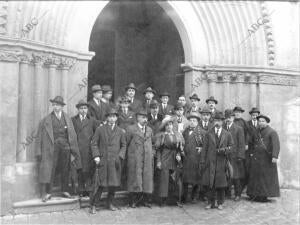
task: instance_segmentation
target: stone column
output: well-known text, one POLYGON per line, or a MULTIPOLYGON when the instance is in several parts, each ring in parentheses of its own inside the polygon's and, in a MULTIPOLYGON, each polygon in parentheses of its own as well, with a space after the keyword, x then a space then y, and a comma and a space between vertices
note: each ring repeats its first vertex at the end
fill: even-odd
MULTIPOLYGON (((69 68, 66 64, 62 64, 60 68, 61 68, 62 73, 61 74, 61 94, 65 101, 67 101, 68 95, 68 72, 69 68)), ((65 109, 66 113, 67 111, 67 106, 65 109)))
POLYGON ((32 87, 30 84, 32 80, 31 74, 28 70, 28 65, 30 62, 28 57, 23 56, 20 57, 19 72, 19 84, 18 107, 18 123, 17 146, 17 151, 16 155, 17 159, 17 162, 26 162, 26 152, 28 143, 33 139, 32 135, 28 131, 29 127, 32 127, 28 123, 31 112, 31 107, 32 103, 31 98, 32 97, 31 92, 32 87))
POLYGON ((250 91, 249 104, 251 108, 254 107, 259 106, 257 100, 258 99, 257 92, 257 75, 255 74, 250 74, 248 75, 249 79, 250 91))
POLYGON ((224 97, 223 102, 223 108, 224 110, 230 107, 230 86, 231 74, 229 73, 224 73, 222 77, 223 79, 223 99, 224 97))
POLYGON ((237 92, 236 97, 236 105, 237 105, 241 106, 242 102, 241 98, 243 89, 244 75, 242 73, 238 73, 236 76, 237 89, 236 94, 237 92))
POLYGON ((207 73, 208 90, 208 96, 215 96, 216 91, 215 93, 215 91, 217 78, 217 73, 213 71, 210 71, 208 72, 207 73))

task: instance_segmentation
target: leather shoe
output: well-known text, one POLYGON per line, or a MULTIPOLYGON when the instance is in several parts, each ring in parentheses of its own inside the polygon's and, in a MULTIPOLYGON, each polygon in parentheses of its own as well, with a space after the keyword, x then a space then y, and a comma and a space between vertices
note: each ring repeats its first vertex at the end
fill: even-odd
POLYGON ((63 197, 67 198, 71 198, 71 196, 68 192, 64 192, 62 193, 63 197))
POLYGON ((152 208, 152 204, 148 202, 145 202, 144 205, 145 207, 152 208))
POLYGON ((90 214, 96 214, 96 206, 92 206, 90 209, 90 214))
POLYGON ((220 205, 217 206, 219 207, 216 207, 220 210, 223 210, 223 207, 221 203, 220 205))
POLYGON ((108 207, 107 208, 112 211, 116 211, 118 209, 112 204, 108 204, 108 207))
POLYGON ((234 199, 234 201, 239 201, 240 199, 239 195, 238 197, 237 195, 234 199))
POLYGON ((42 199, 43 202, 46 202, 51 199, 51 194, 46 194, 42 199))

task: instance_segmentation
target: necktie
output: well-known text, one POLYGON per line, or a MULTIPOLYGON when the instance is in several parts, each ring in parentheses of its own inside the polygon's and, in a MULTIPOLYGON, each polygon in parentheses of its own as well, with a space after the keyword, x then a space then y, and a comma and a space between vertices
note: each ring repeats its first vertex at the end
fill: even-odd
POLYGON ((182 122, 182 118, 181 117, 177 119, 177 122, 180 123, 182 122))
POLYGON ((231 129, 230 128, 228 124, 227 126, 227 130, 231 129))
POLYGON ((56 114, 57 119, 60 120, 61 118, 60 114, 56 114))
POLYGON ((150 100, 147 100, 147 104, 149 105, 150 104, 150 100))
POLYGON ((216 132, 217 137, 219 137, 219 127, 218 129, 217 127, 216 132))

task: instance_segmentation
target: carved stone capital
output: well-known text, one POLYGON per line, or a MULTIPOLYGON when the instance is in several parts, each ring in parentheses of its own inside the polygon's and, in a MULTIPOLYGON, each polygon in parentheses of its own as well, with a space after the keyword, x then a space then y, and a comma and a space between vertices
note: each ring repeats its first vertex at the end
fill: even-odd
POLYGON ((74 66, 77 60, 73 58, 69 58, 63 57, 60 59, 60 62, 58 66, 60 69, 64 69, 67 70, 74 66))
POLYGON ((236 78, 236 82, 241 83, 243 83, 245 80, 245 74, 239 73, 237 73, 236 78))
POLYGON ((218 78, 218 76, 216 72, 207 72, 207 81, 210 82, 216 82, 218 78))
POLYGON ((228 82, 228 84, 231 80, 232 74, 230 73, 223 73, 223 74, 222 78, 224 82, 228 82))
POLYGON ((18 56, 19 56, 18 52, 12 51, 1 50, 0 53, 0 61, 16 62, 20 61, 19 60, 18 56))
POLYGON ((250 83, 257 83, 258 79, 258 78, 257 74, 253 74, 247 73, 246 76, 246 81, 250 83))
POLYGON ((42 65, 44 61, 44 57, 41 55, 37 55, 39 54, 32 53, 32 60, 31 60, 33 64, 42 65))
POLYGON ((19 60, 21 64, 22 63, 28 64, 32 61, 32 57, 31 59, 28 55, 23 54, 19 56, 19 60))

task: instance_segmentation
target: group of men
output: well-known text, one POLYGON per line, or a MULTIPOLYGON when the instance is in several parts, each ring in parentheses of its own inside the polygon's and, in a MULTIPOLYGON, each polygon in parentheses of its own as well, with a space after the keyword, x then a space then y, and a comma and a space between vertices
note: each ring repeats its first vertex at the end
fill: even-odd
POLYGON ((224 114, 216 109, 218 101, 212 96, 205 100, 206 106, 200 109, 200 98, 195 94, 189 97, 190 105, 186 100, 184 95, 179 96, 177 103, 173 107, 169 102, 170 94, 166 92, 161 93, 156 101, 156 91, 149 87, 144 91, 145 100, 141 101, 135 97, 137 89, 132 82, 125 89, 125 95, 120 97, 114 104, 111 100, 113 91, 109 85, 94 85, 91 89, 93 97, 90 101, 80 100, 76 106, 79 114, 71 118, 63 111, 64 101, 62 97, 58 96, 50 100, 54 110, 40 122, 35 145, 42 199, 45 203, 51 198, 52 188, 57 175, 60 175, 61 190, 64 197, 70 198, 69 180, 71 168, 75 168, 78 176, 78 191, 80 196, 90 196, 91 213, 95 213, 97 204, 104 189, 108 191, 107 200, 107 207, 111 210, 117 209, 113 202, 116 189, 122 185, 129 193, 129 206, 134 208, 142 205, 151 207, 157 193, 164 189, 162 197, 167 197, 169 186, 165 179, 175 180, 178 207, 190 201, 194 202, 200 199, 208 202, 206 209, 214 208, 223 209, 225 196, 231 198, 232 186, 234 191, 234 200, 239 202, 243 188, 247 187, 247 194, 252 200, 267 201, 267 197, 279 197, 279 189, 277 167, 277 163, 280 147, 277 133, 268 125, 270 118, 262 113, 255 107, 250 110, 251 120, 245 121, 241 116, 245 110, 238 106, 233 109, 226 109, 224 114), (155 144, 158 137, 166 137, 164 133, 169 135, 169 143, 177 143, 170 148, 162 142, 163 147, 169 151, 164 155, 155 144), (174 147, 176 154, 171 153, 174 147))

